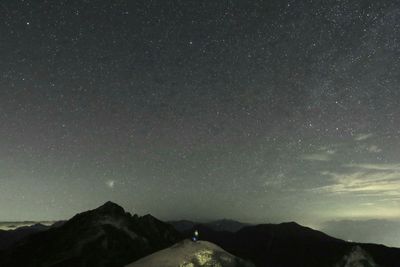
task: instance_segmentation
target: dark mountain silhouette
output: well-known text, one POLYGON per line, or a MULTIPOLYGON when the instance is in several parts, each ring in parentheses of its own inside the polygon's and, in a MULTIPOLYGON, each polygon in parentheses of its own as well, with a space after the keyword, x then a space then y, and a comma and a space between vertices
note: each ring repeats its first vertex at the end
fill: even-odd
POLYGON ((10 247, 22 239, 34 233, 44 231, 50 228, 51 227, 38 223, 40 224, 36 224, 29 226, 23 226, 13 230, 0 230, 0 250, 3 250, 9 247, 10 247))
POLYGON ((172 225, 176 230, 182 233, 186 232, 193 229, 194 226, 200 224, 189 220, 179 220, 177 221, 169 221, 168 223, 172 225))
POLYGON ((196 225, 202 224, 213 230, 217 231, 221 231, 236 232, 246 226, 249 226, 250 224, 238 222, 238 221, 227 219, 220 219, 222 220, 217 220, 205 223, 200 223, 187 220, 172 221, 168 222, 175 227, 174 228, 180 232, 184 232, 190 230, 196 225))
POLYGON ((66 221, 62 220, 60 221, 58 221, 51 225, 50 227, 53 228, 59 227, 63 225, 63 223, 64 225, 66 221))
MULTIPOLYGON (((354 243, 344 241, 292 222, 279 224, 263 224, 252 226, 245 226, 236 232, 230 231, 217 231, 211 228, 216 225, 195 224, 189 221, 182 221, 177 225, 192 228, 180 233, 171 225, 158 220, 149 214, 141 217, 127 213, 123 208, 111 202, 107 202, 99 208, 78 214, 66 222, 61 222, 46 229, 38 225, 32 229, 43 229, 24 237, 7 249, 0 251, 0 267, 7 267, 93 267, 122 267, 150 254, 167 248, 187 237, 191 237, 195 229, 199 231, 199 239, 214 243, 229 253, 262 267, 362 267, 398 267, 400 262, 400 249, 386 247, 382 245, 354 243)), ((216 229, 224 229, 233 230, 226 225, 241 225, 234 222, 224 220, 222 224, 217 224, 216 229)), ((166 258, 165 250, 161 255, 166 258)), ((193 255, 199 255, 196 251, 193 255)))
POLYGON ((221 231, 236 232, 243 228, 247 226, 250 226, 250 224, 238 222, 238 221, 227 219, 220 219, 222 220, 218 220, 207 223, 206 226, 207 226, 216 231, 221 231))
POLYGON ((235 233, 224 231, 216 231, 204 225, 197 225, 191 230, 187 231, 184 235, 189 237, 196 228, 199 231, 201 240, 213 242, 225 250, 241 258, 250 260, 258 266, 291 267, 289 266, 328 267, 354 266, 352 265, 347 265, 347 258, 357 246, 361 248, 365 257, 359 264, 365 265, 353 265, 359 267, 375 266, 388 267, 394 267, 399 266, 400 260, 400 249, 390 248, 381 245, 352 243, 331 237, 321 232, 305 227, 293 222, 288 223, 276 224, 264 224, 245 227, 235 233))
POLYGON ((149 254, 172 245, 181 239, 180 235, 171 225, 164 223, 149 215, 141 217, 126 213, 123 208, 112 202, 108 202, 96 209, 78 214, 61 226, 52 228, 45 231, 33 234, 22 240, 10 248, 0 252, 0 267, 12 267, 27 266, 32 267, 91 266, 118 267, 123 266, 149 254))
MULTIPOLYGON (((21 226, 17 228, 8 230, 0 230, 0 250, 3 250, 8 248, 30 235, 35 233, 40 232, 63 225, 66 221, 58 221, 50 225, 45 225, 41 223, 35 223, 31 225, 25 226, 21 226)), ((12 227, 14 226, 9 226, 12 227)))

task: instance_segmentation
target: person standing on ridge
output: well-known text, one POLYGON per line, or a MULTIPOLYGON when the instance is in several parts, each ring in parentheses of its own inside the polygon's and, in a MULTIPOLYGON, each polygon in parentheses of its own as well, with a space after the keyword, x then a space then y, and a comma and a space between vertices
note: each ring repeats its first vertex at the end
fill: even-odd
POLYGON ((192 241, 196 242, 197 240, 198 242, 199 237, 199 233, 197 229, 196 231, 195 229, 194 234, 192 238, 192 241))

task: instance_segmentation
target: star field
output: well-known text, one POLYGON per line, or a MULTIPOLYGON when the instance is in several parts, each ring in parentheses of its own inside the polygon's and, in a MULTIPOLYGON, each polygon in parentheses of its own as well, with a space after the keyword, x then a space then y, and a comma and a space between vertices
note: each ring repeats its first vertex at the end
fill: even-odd
POLYGON ((400 220, 400 164, 399 160, 400 114, 400 45, 400 5, 394 1, 337 1, 326 3, 308 1, 107 1, 103 0, 61 1, 18 1, 0 2, 0 220, 48 220, 65 219, 80 211, 95 207, 108 200, 118 202, 129 211, 141 214, 150 213, 162 219, 186 218, 196 220, 230 218, 251 222, 295 221, 318 227, 336 220, 400 220))

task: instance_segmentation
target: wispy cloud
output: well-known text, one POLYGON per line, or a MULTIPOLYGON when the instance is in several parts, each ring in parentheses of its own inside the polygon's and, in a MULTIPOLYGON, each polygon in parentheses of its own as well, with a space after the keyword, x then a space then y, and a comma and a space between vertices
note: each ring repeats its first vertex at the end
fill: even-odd
POLYGON ((354 140, 359 141, 367 140, 368 139, 374 136, 372 135, 374 134, 359 134, 355 136, 354 139, 354 140))
POLYGON ((338 173, 325 171, 321 173, 321 175, 330 177, 332 184, 327 185, 311 189, 312 191, 319 192, 323 192, 335 194, 354 193, 366 196, 383 196, 390 197, 388 196, 399 197, 400 195, 400 171, 391 169, 387 170, 388 166, 376 166, 360 165, 362 166, 359 170, 348 173, 338 173), (374 169, 370 169, 370 167, 375 167, 374 169))
POLYGON ((333 153, 331 154, 327 152, 323 153, 319 153, 309 154, 302 155, 301 159, 312 161, 330 161, 331 159, 331 155, 335 153, 333 153))
POLYGON ((317 149, 320 151, 322 151, 326 152, 330 151, 334 153, 336 153, 338 148, 339 148, 340 144, 331 144, 329 145, 321 146, 317 149))
POLYGON ((313 153, 305 154, 301 155, 301 159, 311 161, 331 161, 333 156, 337 153, 338 150, 336 149, 337 145, 331 145, 329 146, 322 146, 317 149, 318 150, 313 153))
POLYGON ((398 164, 347 164, 343 166, 346 167, 355 168, 367 170, 384 171, 390 171, 394 172, 399 171, 400 173, 400 164, 396 163, 398 164))
POLYGON ((366 203, 361 203, 362 206, 372 206, 376 205, 376 203, 368 202, 364 202, 366 203))

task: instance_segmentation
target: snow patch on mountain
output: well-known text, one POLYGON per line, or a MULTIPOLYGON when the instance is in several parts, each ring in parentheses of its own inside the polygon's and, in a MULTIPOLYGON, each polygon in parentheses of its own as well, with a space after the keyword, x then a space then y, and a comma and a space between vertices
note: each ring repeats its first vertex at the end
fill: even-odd
POLYGON ((354 246, 356 247, 353 247, 350 253, 344 257, 340 263, 335 266, 336 267, 380 267, 374 261, 370 255, 363 249, 359 246, 354 246))
POLYGON ((105 218, 98 222, 100 225, 104 225, 107 224, 112 226, 125 232, 130 238, 134 240, 134 239, 138 238, 138 235, 134 232, 129 229, 126 225, 126 223, 122 220, 116 220, 110 217, 109 218, 105 218))
POLYGON ((231 254, 214 244, 206 241, 193 242, 189 240, 185 240, 176 244, 169 248, 157 252, 128 265, 126 267, 157 267, 161 266, 166 267, 193 267, 202 266, 209 267, 207 266, 220 267, 253 267, 254 265, 243 260, 231 254))

